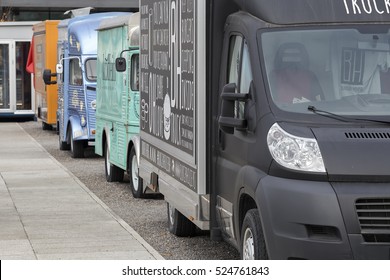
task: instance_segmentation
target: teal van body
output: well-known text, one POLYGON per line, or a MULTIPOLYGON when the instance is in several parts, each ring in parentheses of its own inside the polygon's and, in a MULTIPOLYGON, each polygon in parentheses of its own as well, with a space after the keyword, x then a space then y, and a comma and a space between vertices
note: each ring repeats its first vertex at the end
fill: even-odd
POLYGON ((124 171, 129 173, 131 188, 135 197, 142 197, 143 190, 138 188, 138 166, 139 144, 138 136, 139 132, 140 105, 139 92, 139 14, 135 13, 105 20, 101 22, 98 31, 97 84, 96 121, 95 153, 105 157, 105 169, 107 181, 123 181, 124 171), (116 71, 116 58, 122 58, 122 62, 127 66, 120 71, 116 71))

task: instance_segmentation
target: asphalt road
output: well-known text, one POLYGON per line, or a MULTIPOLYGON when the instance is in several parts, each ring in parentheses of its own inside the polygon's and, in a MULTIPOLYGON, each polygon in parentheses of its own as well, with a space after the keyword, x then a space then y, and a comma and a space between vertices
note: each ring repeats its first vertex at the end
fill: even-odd
POLYGON ((166 204, 162 196, 153 196, 146 199, 134 199, 128 186, 129 182, 127 175, 123 183, 114 183, 106 182, 104 172, 104 158, 97 156, 92 146, 85 151, 85 158, 81 159, 72 159, 69 151, 60 151, 58 145, 58 136, 55 131, 46 131, 42 130, 41 122, 30 121, 20 123, 24 130, 28 133, 38 142, 57 160, 76 176, 97 196, 136 231, 153 247, 166 259, 177 259, 183 260, 190 259, 194 260, 209 259, 221 260, 226 259, 239 259, 239 254, 235 248, 224 242, 211 241, 207 232, 200 232, 197 236, 189 238, 179 238, 169 233, 167 229, 167 215, 166 204))

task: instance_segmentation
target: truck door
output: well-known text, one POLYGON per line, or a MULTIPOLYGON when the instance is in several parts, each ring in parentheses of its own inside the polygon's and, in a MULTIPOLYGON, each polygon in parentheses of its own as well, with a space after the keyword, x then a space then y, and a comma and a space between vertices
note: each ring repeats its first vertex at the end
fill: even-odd
MULTIPOLYGON (((219 129, 219 150, 217 162, 217 183, 217 218, 223 232, 231 238, 235 239, 233 227, 233 206, 236 201, 236 197, 239 190, 243 185, 239 177, 239 173, 243 166, 247 165, 247 156, 250 151, 249 146, 251 141, 250 136, 246 130, 233 128, 229 131, 219 129)), ((223 56, 221 61, 225 61, 221 69, 222 75, 221 85, 226 91, 225 85, 235 85, 230 89, 232 94, 242 95, 249 92, 250 85, 252 80, 252 73, 247 42, 242 34, 232 32, 225 40, 223 56)), ((245 111, 245 101, 238 100, 233 102, 231 118, 239 120, 244 119, 245 111)))

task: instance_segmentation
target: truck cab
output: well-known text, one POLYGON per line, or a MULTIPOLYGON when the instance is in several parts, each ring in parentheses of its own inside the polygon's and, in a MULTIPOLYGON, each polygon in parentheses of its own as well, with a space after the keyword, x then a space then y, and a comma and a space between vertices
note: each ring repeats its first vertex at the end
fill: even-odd
MULTIPOLYGON (((165 50, 170 62, 166 77, 154 63, 141 64, 141 102, 157 108, 150 113, 149 124, 143 131, 141 122, 141 157, 139 174, 147 185, 155 183, 168 203, 168 222, 170 231, 176 235, 187 236, 195 233, 192 224, 209 231, 212 238, 221 237, 239 250, 243 259, 388 259, 390 246, 390 172, 390 150, 387 145, 390 138, 389 52, 390 7, 386 1, 377 1, 364 5, 365 1, 307 1, 303 0, 283 1, 248 0, 224 1, 215 0, 208 6, 203 0, 192 4, 173 1, 166 8, 171 11, 169 20, 159 16, 159 9, 151 9, 148 1, 141 1, 141 21, 151 19, 151 25, 140 32, 145 36, 166 27, 172 39, 165 50), (150 90, 148 76, 164 76, 166 94, 150 90), (166 110, 170 113, 171 134, 168 138, 162 133, 166 110), (175 102, 165 103, 165 99, 177 101, 179 106, 175 102)), ((151 41, 151 49, 141 50, 141 59, 147 60, 153 52, 164 47, 164 41, 151 41)))

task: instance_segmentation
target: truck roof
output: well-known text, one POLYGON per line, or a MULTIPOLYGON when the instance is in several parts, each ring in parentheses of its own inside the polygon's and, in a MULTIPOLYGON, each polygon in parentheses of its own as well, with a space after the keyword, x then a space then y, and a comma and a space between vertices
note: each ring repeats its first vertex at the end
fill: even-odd
MULTIPOLYGON (((68 30, 69 38, 70 49, 76 50, 82 54, 97 54, 97 29, 101 21, 105 19, 123 15, 125 15, 128 13, 118 12, 109 12, 107 13, 99 13, 76 17, 68 20, 63 23, 68 30), (77 48, 73 47, 77 46, 77 48)), ((58 26, 62 27, 61 22, 58 26)))
POLYGON ((105 19, 101 21, 97 30, 111 29, 112 28, 123 26, 127 25, 129 21, 133 14, 131 13, 128 14, 119 16, 111 18, 105 19))
POLYGON ((390 1, 386 0, 373 0, 367 1, 345 0, 272 0, 234 0, 239 7, 243 10, 267 22, 280 25, 312 23, 363 23, 386 22, 390 22, 390 1))
POLYGON ((123 26, 127 26, 128 28, 127 34, 129 42, 129 46, 134 47, 138 47, 139 45, 140 30, 139 27, 140 17, 140 13, 138 12, 134 13, 115 17, 106 19, 101 21, 99 26, 98 31, 106 30, 114 28, 123 26))

